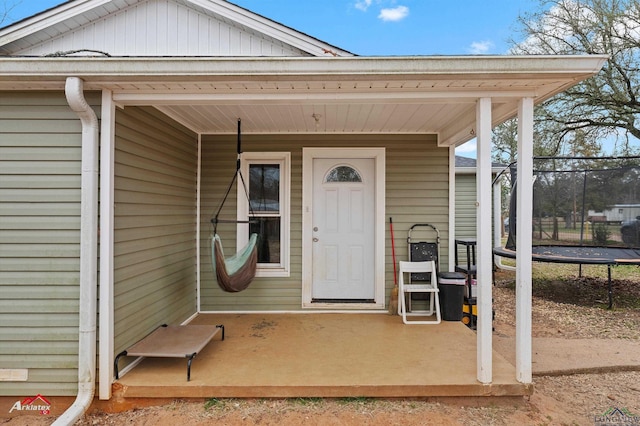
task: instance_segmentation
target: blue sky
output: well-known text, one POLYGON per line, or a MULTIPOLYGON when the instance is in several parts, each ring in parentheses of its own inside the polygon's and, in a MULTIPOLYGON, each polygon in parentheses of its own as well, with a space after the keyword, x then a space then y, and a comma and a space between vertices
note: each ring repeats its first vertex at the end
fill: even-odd
MULTIPOLYGON (((359 55, 438 55, 475 54, 505 54, 508 48, 506 41, 514 32, 514 25, 518 15, 529 10, 535 10, 538 4, 536 0, 311 0, 233 0, 236 4, 319 39, 359 55)), ((15 5, 3 25, 35 14, 65 2, 60 0, 0 0, 0 4, 15 5)))
MULTIPOLYGON (((358 55, 429 55, 506 54, 509 48, 507 40, 516 34, 515 27, 518 16, 539 7, 538 0, 308 0, 232 0, 236 4, 266 17, 358 55)), ((61 4, 62 0, 0 0, 0 5, 13 6, 3 26, 61 4)), ((471 141, 455 150, 460 155, 475 157, 475 141, 471 141)))

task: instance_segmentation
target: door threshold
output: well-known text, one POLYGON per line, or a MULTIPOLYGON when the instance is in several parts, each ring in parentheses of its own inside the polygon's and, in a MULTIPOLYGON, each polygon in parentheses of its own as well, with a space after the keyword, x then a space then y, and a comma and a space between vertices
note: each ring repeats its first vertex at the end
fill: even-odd
POLYGON ((376 300, 372 299, 342 299, 320 298, 314 298, 310 303, 339 304, 374 304, 376 300))

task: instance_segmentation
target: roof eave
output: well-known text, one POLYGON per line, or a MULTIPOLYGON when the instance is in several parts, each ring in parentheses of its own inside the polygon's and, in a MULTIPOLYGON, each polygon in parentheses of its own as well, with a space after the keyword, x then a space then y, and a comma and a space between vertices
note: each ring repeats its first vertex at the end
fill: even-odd
POLYGON ((24 78, 66 76, 108 76, 170 78, 183 75, 196 76, 270 76, 337 76, 341 77, 383 75, 388 77, 405 78, 428 76, 432 78, 463 76, 484 79, 508 76, 533 79, 537 76, 565 78, 568 86, 598 73, 607 59, 608 55, 581 55, 577 56, 456 56, 366 57, 335 57, 329 58, 301 57, 146 57, 0 57, 0 78, 11 76, 24 78))

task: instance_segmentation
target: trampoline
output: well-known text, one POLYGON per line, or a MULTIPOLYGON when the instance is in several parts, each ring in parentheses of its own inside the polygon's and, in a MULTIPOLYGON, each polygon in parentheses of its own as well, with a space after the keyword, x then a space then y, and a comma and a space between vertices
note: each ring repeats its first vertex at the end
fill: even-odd
MULTIPOLYGON (((569 169, 557 170, 542 166, 541 170, 534 170, 535 182, 533 190, 534 206, 532 261, 584 265, 606 265, 608 272, 608 309, 613 307, 613 297, 611 267, 622 265, 640 265, 640 249, 638 240, 625 246, 620 235, 620 226, 624 219, 620 219, 613 214, 635 215, 640 208, 637 185, 640 174, 639 157, 608 157, 597 159, 610 162, 605 166, 599 164, 595 167, 585 167, 585 163, 590 164, 596 159, 583 157, 538 157, 533 160, 551 161, 560 160, 571 165, 569 169), (562 236, 561 222, 565 223, 566 235, 562 236), (582 160, 581 168, 576 166, 575 160, 582 160), (621 161, 625 166, 610 166, 621 161)), ((494 247, 493 252, 497 256, 515 259, 517 255, 515 229, 516 217, 515 210, 516 170, 511 166, 512 191, 509 206, 509 224, 506 247, 494 247)))
MULTIPOLYGON (((613 303, 613 293, 612 288, 611 267, 619 265, 640 265, 640 249, 617 247, 600 247, 549 245, 538 245, 532 247, 532 260, 539 262, 573 264, 584 265, 588 264, 597 265, 607 265, 608 273, 608 306, 611 310, 613 303)), ((494 254, 502 257, 516 259, 516 251, 505 247, 497 247, 493 251, 494 254)))

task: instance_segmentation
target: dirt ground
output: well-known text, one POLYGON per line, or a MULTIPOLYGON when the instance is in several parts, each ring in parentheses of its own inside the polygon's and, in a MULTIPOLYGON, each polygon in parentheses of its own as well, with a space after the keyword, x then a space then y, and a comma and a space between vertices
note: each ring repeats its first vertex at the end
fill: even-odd
MULTIPOLYGON (((162 406, 144 408, 113 414, 94 412, 85 416, 77 425, 201 425, 209 424, 230 425, 511 425, 604 425, 609 424, 640 425, 640 371, 613 371, 603 373, 534 377, 534 395, 525 398, 384 400, 367 398, 322 399, 318 398, 245 400, 241 399, 214 399, 194 402, 178 401, 162 406)), ((534 286, 533 313, 533 337, 560 337, 568 339, 609 339, 636 340, 640 340, 640 270, 636 269, 631 272, 631 279, 616 280, 614 284, 615 310, 606 310, 606 272, 596 271, 593 277, 575 278, 570 281, 543 280, 534 286)), ((513 337, 515 324, 513 273, 498 273, 494 289, 495 335, 513 337)), ((54 418, 29 417, 0 418, 0 423, 14 426, 50 424, 54 418)))

